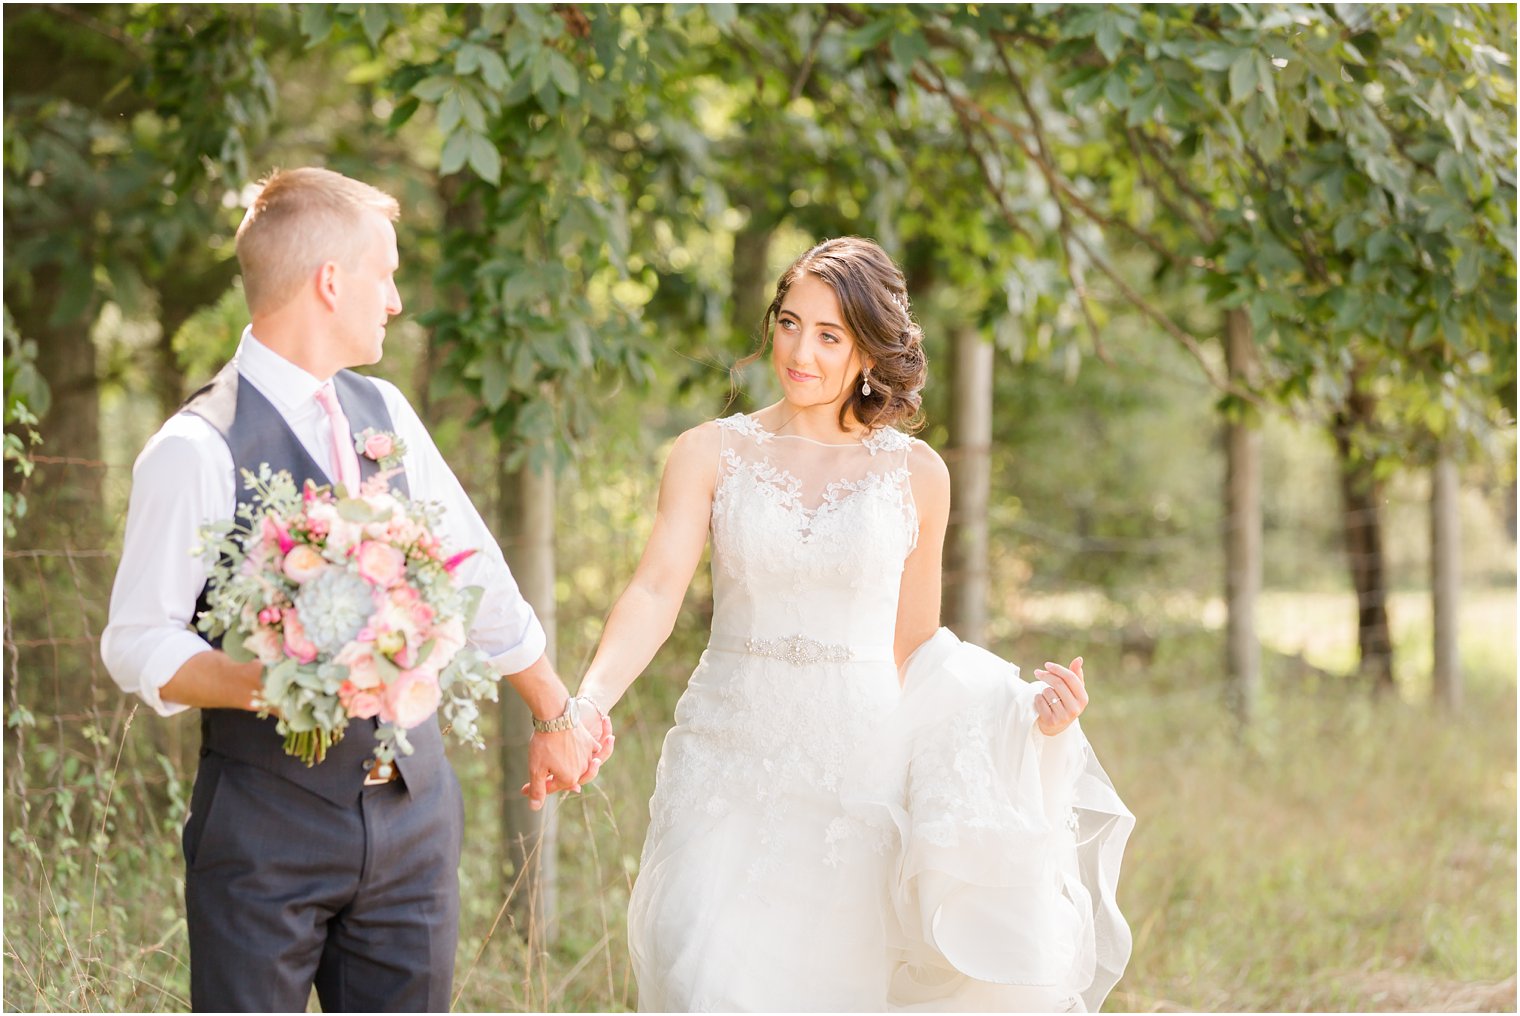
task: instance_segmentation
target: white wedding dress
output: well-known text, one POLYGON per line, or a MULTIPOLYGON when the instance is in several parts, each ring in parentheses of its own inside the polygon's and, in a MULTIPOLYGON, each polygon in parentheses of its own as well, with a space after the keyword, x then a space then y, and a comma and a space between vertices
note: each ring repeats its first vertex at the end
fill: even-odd
POLYGON ((1035 730, 1032 700, 1042 686, 1021 681, 1016 668, 942 630, 912 656, 901 683, 892 652, 902 567, 918 536, 906 461, 913 439, 893 430, 879 430, 862 443, 831 445, 769 432, 748 416, 718 420, 723 446, 712 511, 714 604, 713 636, 680 701, 659 762, 648 834, 629 910, 629 938, 642 1011, 1096 1011, 1127 963, 1131 939, 1114 899, 1119 863, 1133 820, 1104 775, 1077 724, 1053 739, 1035 730))

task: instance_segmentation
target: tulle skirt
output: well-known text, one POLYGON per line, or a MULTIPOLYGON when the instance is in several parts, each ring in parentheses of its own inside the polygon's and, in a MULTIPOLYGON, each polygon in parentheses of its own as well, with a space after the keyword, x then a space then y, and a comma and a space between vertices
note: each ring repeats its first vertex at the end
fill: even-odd
POLYGON ((662 753, 649 831, 629 913, 629 938, 642 1011, 1096 1011, 1121 974, 1130 952, 1130 934, 1114 899, 1119 863, 1133 822, 1076 725, 1052 739, 1034 729, 1036 686, 1019 680, 1016 667, 941 630, 910 659, 901 692, 892 667, 826 663, 802 673, 784 662, 709 651, 694 674, 662 753))

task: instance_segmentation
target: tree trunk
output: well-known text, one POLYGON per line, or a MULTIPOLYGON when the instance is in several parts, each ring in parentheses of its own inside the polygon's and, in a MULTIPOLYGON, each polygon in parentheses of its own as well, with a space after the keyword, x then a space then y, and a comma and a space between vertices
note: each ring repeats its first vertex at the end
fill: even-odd
MULTIPOLYGON (((1231 706, 1242 729, 1252 722, 1260 694, 1261 676, 1261 652, 1256 630, 1256 609, 1262 582, 1261 434, 1253 419, 1239 418, 1226 421, 1226 516, 1225 537, 1227 628, 1227 671, 1231 706)), ((1232 382, 1243 387, 1251 383, 1255 363, 1253 330, 1247 313, 1237 309, 1225 313, 1227 369, 1232 382)))
POLYGON ((1448 447, 1443 443, 1432 470, 1431 511, 1431 575, 1433 618, 1433 691, 1437 703, 1449 711, 1460 711, 1463 700, 1463 685, 1459 656, 1460 521, 1458 501, 1460 488, 1457 467, 1448 447))
POLYGON ((1358 453, 1355 442, 1357 432, 1371 426, 1376 405, 1371 397, 1359 389, 1359 379, 1353 371, 1351 395, 1333 420, 1333 433, 1337 451, 1343 502, 1345 539, 1352 582, 1358 605, 1359 672, 1370 681, 1375 694, 1394 689, 1392 648, 1386 601, 1386 569, 1381 521, 1382 486, 1375 476, 1372 463, 1358 453))
POLYGON ((36 366, 51 388, 51 405, 39 424, 42 454, 76 461, 38 466, 29 485, 30 508, 17 545, 100 549, 104 540, 100 508, 103 502, 103 474, 96 352, 90 333, 93 316, 86 307, 59 324, 54 320, 65 315, 56 308, 65 293, 62 269, 50 264, 34 273, 34 296, 24 307, 11 307, 22 337, 37 341, 36 366))
POLYGON ((774 224, 757 209, 734 237, 731 283, 733 316, 732 328, 746 350, 755 347, 761 337, 762 318, 772 295, 769 261, 770 246, 775 230, 774 224))
MULTIPOLYGON (((758 201, 749 205, 750 217, 743 227, 735 233, 731 272, 731 332, 735 349, 746 355, 760 348, 767 337, 763 333, 763 316, 773 293, 769 270, 770 245, 775 231, 775 224, 758 201)), ((759 407, 751 390, 736 383, 732 389, 732 399, 725 407, 726 412, 750 412, 759 407)), ((763 361, 745 372, 752 379, 765 373, 769 369, 763 361)))
POLYGON ((963 325, 952 336, 951 386, 952 390, 948 463, 951 476, 951 509, 947 534, 944 590, 945 622, 962 640, 985 645, 988 595, 988 511, 992 430, 994 347, 974 326, 963 325))
POLYGON ((160 335, 151 352, 150 384, 164 419, 177 411, 186 395, 186 380, 173 347, 173 339, 185 322, 198 311, 217 302, 232 284, 237 274, 237 262, 231 258, 209 263, 197 244, 192 244, 178 251, 164 266, 160 275, 152 280, 158 294, 160 335))
MULTIPOLYGON (((531 716, 525 702, 508 688, 503 690, 500 701, 501 737, 500 770, 509 776, 501 791, 503 844, 518 883, 509 906, 517 928, 537 949, 554 940, 557 933, 557 796, 549 799, 542 810, 535 813, 518 791, 517 777, 524 774, 531 729, 531 716)), ((552 470, 536 471, 526 463, 515 471, 499 471, 500 514, 498 532, 506 534, 505 555, 522 593, 534 609, 548 636, 548 655, 552 664, 555 658, 556 618, 554 583, 555 481, 552 470)))

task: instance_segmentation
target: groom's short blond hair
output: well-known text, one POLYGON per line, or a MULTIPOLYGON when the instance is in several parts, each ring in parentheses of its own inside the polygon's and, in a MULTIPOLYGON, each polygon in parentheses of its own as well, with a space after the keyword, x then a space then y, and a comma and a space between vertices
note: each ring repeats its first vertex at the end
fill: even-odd
POLYGON ((242 274, 246 302, 252 315, 277 310, 293 297, 321 265, 331 260, 352 268, 371 236, 362 223, 367 213, 377 213, 394 222, 400 215, 397 199, 376 188, 327 169, 309 167, 271 173, 262 183, 236 234, 236 251, 242 274))

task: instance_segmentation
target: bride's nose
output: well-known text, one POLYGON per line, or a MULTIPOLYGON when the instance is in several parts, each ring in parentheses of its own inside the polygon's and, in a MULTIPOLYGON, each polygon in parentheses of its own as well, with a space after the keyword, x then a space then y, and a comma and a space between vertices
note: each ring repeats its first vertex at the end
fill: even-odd
POLYGON ((796 369, 801 370, 814 367, 816 362, 816 353, 815 346, 818 340, 805 336, 799 340, 793 351, 792 358, 796 365, 796 369))

